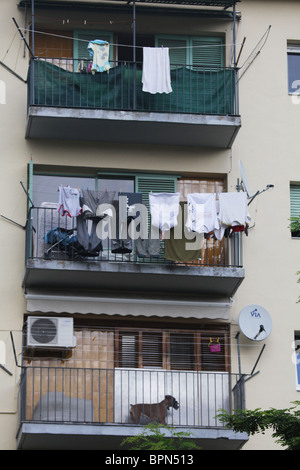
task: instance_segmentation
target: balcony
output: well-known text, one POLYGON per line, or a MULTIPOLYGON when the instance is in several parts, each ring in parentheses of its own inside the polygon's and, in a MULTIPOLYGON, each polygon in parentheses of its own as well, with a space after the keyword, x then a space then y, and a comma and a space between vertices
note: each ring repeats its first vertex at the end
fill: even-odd
POLYGON ((142 427, 150 421, 157 421, 157 416, 151 415, 151 419, 146 419, 146 412, 137 419, 135 414, 130 416, 131 405, 140 404, 145 411, 147 404, 159 403, 167 395, 174 397, 180 406, 176 409, 171 406, 167 413, 166 424, 174 426, 177 431, 188 431, 192 433, 192 437, 203 450, 239 450, 248 439, 247 434, 234 432, 223 427, 216 417, 219 408, 229 411, 244 408, 244 383, 237 375, 223 372, 208 372, 132 369, 103 369, 44 367, 29 367, 22 368, 20 387, 20 425, 17 437, 18 449, 29 450, 50 449, 117 450, 124 438, 138 434, 142 431, 142 427))
POLYGON ((214 147, 227 149, 231 147, 241 125, 238 109, 237 72, 235 68, 217 68, 171 64, 171 82, 173 91, 168 94, 152 94, 142 91, 142 64, 130 62, 112 62, 109 73, 88 73, 88 62, 73 59, 35 58, 31 61, 28 77, 28 114, 26 132, 26 139, 56 139, 175 145, 214 147))
POLYGON ((130 240, 130 249, 128 253, 113 253, 113 240, 107 239, 101 243, 101 250, 95 252, 83 251, 81 246, 78 246, 76 220, 60 216, 55 208, 42 208, 31 208, 31 217, 27 225, 25 270, 23 285, 26 289, 46 290, 67 289, 70 296, 85 291, 126 293, 126 297, 133 295, 144 295, 153 298, 153 294, 168 296, 175 301, 178 295, 181 301, 186 297, 193 301, 200 298, 227 299, 233 296, 244 278, 244 270, 242 266, 242 233, 235 233, 218 241, 213 238, 205 240, 199 258, 191 262, 174 261, 166 257, 167 240, 156 240, 152 248, 157 252, 146 256, 138 250, 138 240, 130 240))

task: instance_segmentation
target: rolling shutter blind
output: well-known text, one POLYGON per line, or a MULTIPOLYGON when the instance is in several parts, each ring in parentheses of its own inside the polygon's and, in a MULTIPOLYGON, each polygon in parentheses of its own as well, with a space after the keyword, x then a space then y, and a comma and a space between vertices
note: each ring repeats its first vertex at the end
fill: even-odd
POLYGON ((200 347, 201 351, 200 353, 201 361, 201 370, 206 371, 216 371, 225 370, 225 354, 224 350, 225 344, 224 335, 218 334, 212 338, 212 334, 201 334, 201 343, 200 347), (217 337, 221 346, 221 350, 218 352, 211 352, 209 346, 211 337, 214 341, 217 337))
POLYGON ((158 368, 162 368, 162 333, 148 333, 144 332, 142 335, 142 359, 144 368, 149 368, 153 367, 158 368))
POLYGON ((120 335, 120 344, 119 348, 120 354, 120 367, 127 368, 139 368, 139 355, 138 340, 139 334, 136 332, 125 332, 127 333, 122 332, 120 335))
POLYGON ((118 332, 118 342, 119 346, 117 366, 123 368, 154 368, 172 370, 193 371, 195 370, 212 372, 228 370, 228 362, 226 359, 227 343, 226 334, 220 330, 210 331, 197 330, 193 331, 175 331, 163 332, 159 330, 145 331, 141 330, 127 331, 122 330, 118 332), (220 345, 220 351, 212 351, 209 346, 211 341, 216 342, 217 338, 220 345))
POLYGON ((299 217, 300 215, 300 185, 295 184, 291 184, 290 187, 290 203, 291 213, 291 217, 299 217))
POLYGON ((183 334, 175 333, 170 333, 170 364, 172 370, 195 370, 195 352, 194 335, 191 333, 181 333, 183 334))
POLYGON ((224 64, 224 41, 222 37, 210 37, 202 36, 196 37, 164 36, 158 35, 156 38, 156 47, 169 47, 169 52, 171 67, 178 66, 193 66, 191 65, 222 67, 224 64))
POLYGON ((205 37, 201 38, 191 38, 191 42, 192 48, 191 47, 192 61, 192 65, 221 67, 224 63, 224 45, 223 41, 221 37, 205 37))
POLYGON ((184 39, 179 39, 166 37, 162 37, 158 36, 156 44, 158 48, 163 46, 169 48, 169 52, 170 62, 171 69, 179 66, 186 65, 188 61, 187 56, 187 39, 183 38, 184 39))
MULTIPOLYGON (((135 179, 136 192, 142 192, 142 202, 147 209, 148 215, 148 230, 150 230, 151 224, 151 220, 149 206, 149 195, 151 192, 155 193, 168 192, 172 193, 177 191, 177 176, 173 176, 151 175, 138 175, 135 179)), ((163 242, 161 242, 162 249, 163 251, 163 242)))
POLYGON ((135 179, 136 192, 142 192, 142 201, 146 206, 148 210, 149 206, 149 195, 151 192, 156 193, 164 192, 168 192, 172 193, 177 191, 177 176, 173 176, 165 175, 167 176, 159 175, 137 175, 135 179))
POLYGON ((162 333, 158 332, 157 333, 151 332, 143 332, 120 332, 119 335, 120 340, 119 353, 120 360, 119 361, 119 366, 123 368, 137 368, 141 367, 146 368, 162 368, 162 333))

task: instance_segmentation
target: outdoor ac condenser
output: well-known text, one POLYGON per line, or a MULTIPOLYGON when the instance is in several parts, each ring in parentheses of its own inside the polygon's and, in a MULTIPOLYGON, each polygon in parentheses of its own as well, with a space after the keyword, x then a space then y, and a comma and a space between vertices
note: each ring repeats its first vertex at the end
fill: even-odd
POLYGON ((27 324, 27 346, 38 348, 72 348, 76 346, 76 339, 74 335, 74 331, 73 318, 63 317, 28 317, 27 324))

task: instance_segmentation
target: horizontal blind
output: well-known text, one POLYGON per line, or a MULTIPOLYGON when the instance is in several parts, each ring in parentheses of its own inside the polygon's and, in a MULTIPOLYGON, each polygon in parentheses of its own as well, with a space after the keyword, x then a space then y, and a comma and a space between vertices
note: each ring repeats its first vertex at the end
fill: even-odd
POLYGON ((205 66, 222 67, 224 63, 224 43, 222 37, 203 37, 201 38, 191 38, 192 64, 194 66, 205 66))
POLYGON ((138 332, 120 332, 119 356, 119 363, 120 367, 127 368, 137 368, 139 365, 139 356, 138 339, 139 337, 138 332))
POLYGON ((206 333, 202 333, 201 336, 200 354, 201 366, 201 370, 206 371, 220 371, 225 370, 225 339, 223 334, 215 333, 214 337, 212 334, 206 333), (211 339, 213 343, 214 342, 218 341, 221 347, 219 352, 212 352, 210 349, 211 339))
POLYGON ((144 332, 142 335, 142 362, 144 368, 149 368, 153 367, 158 368, 162 368, 162 333, 148 333, 144 332))
POLYGON ((136 192, 142 193, 142 200, 145 205, 149 208, 149 195, 151 192, 156 193, 167 192, 171 193, 176 192, 177 188, 177 177, 173 176, 165 175, 167 176, 159 175, 144 175, 142 176, 136 176, 136 192))
POLYGON ((178 333, 170 333, 170 364, 172 370, 195 370, 195 352, 194 335, 190 333, 182 334, 178 333))
POLYGON ((169 53, 170 63, 171 69, 177 66, 185 66, 187 63, 187 49, 188 43, 186 38, 175 38, 157 36, 157 47, 165 47, 169 48, 169 53))
POLYGON ((175 66, 205 66, 222 67, 224 64, 224 39, 220 36, 176 36, 158 35, 156 38, 156 47, 168 47, 169 49, 171 68, 175 66))
POLYGON ((299 217, 300 215, 300 185, 295 184, 291 184, 290 187, 290 201, 291 217, 299 217))
POLYGON ((189 331, 163 332, 158 329, 149 331, 138 330, 134 331, 119 331, 119 355, 118 366, 124 368, 151 368, 187 371, 192 371, 197 370, 211 372, 226 371, 226 337, 225 333, 219 330, 213 331, 205 331, 201 330, 189 331), (220 351, 215 351, 210 349, 211 340, 214 344, 217 340, 220 347, 220 351))

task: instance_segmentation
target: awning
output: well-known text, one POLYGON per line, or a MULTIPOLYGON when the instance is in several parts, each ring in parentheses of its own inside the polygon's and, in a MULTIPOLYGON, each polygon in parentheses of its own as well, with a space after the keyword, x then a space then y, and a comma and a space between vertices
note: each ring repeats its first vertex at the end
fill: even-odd
POLYGON ((229 319, 229 315, 232 302, 230 298, 214 299, 196 299, 180 298, 180 299, 168 297, 164 298, 140 296, 111 296, 107 295, 101 296, 63 295, 50 293, 28 292, 25 295, 28 312, 53 313, 110 315, 131 316, 184 318, 207 319, 220 319, 225 320, 229 319))
MULTIPOLYGON (((148 3, 146 4, 155 3, 166 4, 183 5, 181 6, 190 5, 210 7, 219 7, 228 8, 241 1, 242 0, 135 0, 136 3, 148 3)), ((34 4, 37 5, 56 6, 60 4, 68 4, 72 3, 73 5, 80 4, 89 4, 95 6, 100 5, 104 3, 110 3, 92 0, 83 2, 82 0, 34 0, 34 4)), ((32 2, 32 0, 19 0, 19 6, 30 5, 32 2)), ((126 4, 128 3, 128 0, 117 0, 118 2, 126 4)))

